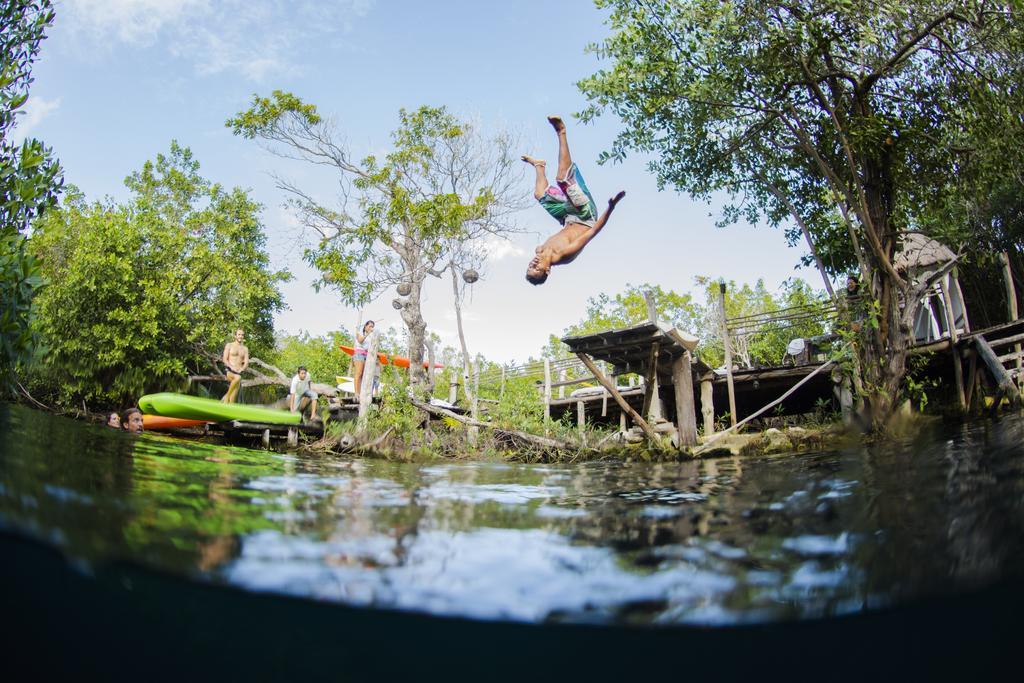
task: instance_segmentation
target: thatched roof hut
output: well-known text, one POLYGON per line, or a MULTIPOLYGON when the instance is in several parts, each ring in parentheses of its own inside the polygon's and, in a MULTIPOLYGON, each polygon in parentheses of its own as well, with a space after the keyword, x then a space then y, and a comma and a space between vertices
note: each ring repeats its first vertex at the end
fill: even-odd
MULTIPOLYGON (((914 337, 920 343, 933 341, 948 335, 950 327, 948 310, 952 312, 956 328, 963 331, 969 331, 962 291, 955 273, 944 275, 944 282, 937 282, 915 306, 914 337), (950 298, 948 309, 945 299, 947 290, 950 298)), ((928 277, 943 266, 956 258, 956 253, 936 240, 919 233, 909 233, 904 237, 902 249, 895 255, 894 264, 897 271, 904 273, 914 282, 928 277)))
POLYGON ((936 240, 919 233, 908 233, 904 239, 902 249, 895 255, 894 264, 897 271, 906 273, 908 269, 927 269, 932 266, 944 264, 955 258, 955 254, 947 247, 936 240))

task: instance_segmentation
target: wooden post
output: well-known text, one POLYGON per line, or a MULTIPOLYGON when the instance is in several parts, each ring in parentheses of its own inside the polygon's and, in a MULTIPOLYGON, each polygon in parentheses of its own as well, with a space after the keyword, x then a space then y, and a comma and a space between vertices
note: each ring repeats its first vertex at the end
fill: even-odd
POLYGON ((379 332, 375 329, 366 339, 367 355, 360 387, 358 417, 360 421, 364 419, 372 403, 373 395, 373 388, 378 361, 377 348, 379 337, 379 332))
MULTIPOLYGON (((601 417, 607 417, 608 394, 607 390, 602 387, 602 408, 601 417)), ((617 383, 617 378, 612 375, 611 379, 613 383, 617 383)), ((607 370, 607 366, 605 369, 607 370)))
MULTIPOLYGON (((1007 289, 1008 309, 1008 314, 1010 323, 1019 319, 1016 293, 1008 252, 1004 251, 1001 255, 1001 259, 1003 266, 1004 283, 1007 289)), ((1018 374, 1018 381, 1020 381, 1020 371, 1022 368, 1022 359, 1018 357, 1016 363, 1018 374)), ((1014 345, 1014 352, 1020 354, 1021 348, 1020 344, 1014 345)))
MULTIPOLYGON (((473 420, 477 420, 479 411, 479 361, 473 360, 471 370, 473 374, 473 386, 472 395, 470 401, 470 415, 473 420)), ((469 426, 467 430, 468 442, 470 446, 476 447, 478 441, 479 427, 475 426, 469 426)))
MULTIPOLYGON (((293 427, 288 428, 287 441, 288 446, 295 447, 298 443, 298 430, 293 427)), ((267 430, 268 434, 268 442, 269 440, 269 430, 267 430)))
POLYGON ((458 389, 459 385, 458 376, 452 371, 450 371, 448 403, 455 405, 458 397, 458 389))
POLYGON ((961 413, 966 412, 966 405, 962 365, 960 356, 957 346, 958 336, 951 298, 950 276, 948 272, 939 283, 945 306, 945 316, 947 320, 947 326, 950 336, 950 349, 954 366, 954 377, 959 409, 961 413))
POLYGON ((977 355, 973 350, 969 350, 968 355, 968 377, 965 389, 966 389, 965 400, 968 410, 970 410, 974 395, 977 382, 977 355))
POLYGON ((1016 321, 1019 317, 1015 287, 1013 280, 1012 271, 1010 264, 1008 252, 1004 251, 1001 255, 1001 260, 1003 267, 1004 284, 1006 288, 1007 294, 1008 314, 1010 322, 1016 321))
POLYGON ((998 388, 996 399, 993 408, 998 407, 1001 397, 1005 395, 1010 401, 1012 407, 1019 407, 1022 401, 1021 396, 1008 372, 1002 365, 989 344, 982 335, 977 335, 974 339, 975 346, 979 357, 985 364, 998 388))
POLYGON ((591 359, 584 353, 578 353, 576 354, 588 369, 603 386, 609 391, 620 407, 625 413, 630 415, 634 423, 641 427, 645 434, 652 443, 658 444, 659 442, 657 435, 644 418, 639 415, 626 401, 617 390, 617 389, 597 367, 591 359))
POLYGON ((703 428, 705 439, 713 434, 715 430, 714 412, 713 389, 713 383, 711 379, 702 379, 701 384, 701 405, 703 421, 703 428))
POLYGON ((480 366, 478 360, 474 360, 473 365, 473 413, 472 415, 473 419, 478 419, 479 399, 479 386, 480 366))
POLYGON ((501 375, 501 381, 499 393, 499 401, 503 399, 505 387, 506 374, 506 370, 504 366, 502 366, 501 375))
POLYGON ((840 409, 843 423, 847 425, 852 425, 855 419, 855 415, 852 386, 851 388, 851 381, 848 376, 844 376, 838 386, 840 409))
POLYGON ((549 359, 544 359, 544 395, 543 399, 545 408, 544 413, 544 417, 545 425, 550 422, 551 381, 551 371, 549 359))
POLYGON ((581 400, 577 402, 577 411, 578 429, 582 441, 585 446, 585 402, 581 400))
POLYGON ((652 398, 649 415, 649 421, 653 423, 664 419, 664 405, 661 399, 660 386, 656 372, 652 382, 652 398))
POLYGON ((264 448, 269 448, 271 443, 270 433, 270 429, 268 428, 263 430, 261 440, 262 444, 264 448))
POLYGON ((561 399, 565 397, 565 385, 563 384, 566 380, 566 371, 564 368, 559 371, 558 377, 558 381, 562 385, 558 387, 558 397, 561 399))
POLYGON ((652 324, 657 324, 657 311, 653 296, 653 294, 649 291, 645 291, 643 295, 645 300, 648 316, 648 321, 652 324))
POLYGON ((435 345, 432 339, 427 341, 428 357, 428 369, 427 371, 429 395, 433 396, 435 384, 435 345))
POLYGON ((731 427, 735 427, 737 423, 734 382, 732 372, 732 355, 727 322, 725 302, 725 294, 726 286, 724 281, 719 282, 719 305, 721 313, 722 327, 722 334, 724 347, 728 394, 731 427))
POLYGON ((659 355, 659 343, 655 342, 651 346, 648 363, 644 378, 644 386, 645 388, 641 414, 645 419, 649 418, 652 402, 655 398, 658 391, 657 382, 657 363, 659 355))
POLYGON ((679 449, 695 446, 697 441, 695 411, 693 397, 693 385, 690 353, 687 351, 673 362, 673 383, 675 395, 676 411, 676 424, 678 432, 678 441, 679 449))

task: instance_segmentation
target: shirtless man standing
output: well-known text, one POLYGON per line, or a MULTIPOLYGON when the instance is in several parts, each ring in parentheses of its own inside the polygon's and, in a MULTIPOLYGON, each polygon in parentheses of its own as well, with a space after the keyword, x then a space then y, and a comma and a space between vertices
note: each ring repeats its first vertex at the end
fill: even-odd
POLYGON ((546 174, 546 162, 523 154, 522 160, 532 165, 536 173, 534 196, 545 210, 563 225, 562 229, 536 248, 536 254, 528 265, 526 279, 534 285, 544 284, 552 266, 571 263, 589 242, 603 227, 617 204, 626 194, 622 190, 609 200, 607 209, 598 216, 596 205, 576 165, 571 158, 567 141, 565 124, 560 117, 549 115, 548 119, 557 134, 559 143, 558 168, 556 178, 557 185, 549 186, 546 174))
POLYGON ((243 342, 245 332, 241 329, 236 329, 234 336, 234 340, 225 345, 222 358, 227 370, 226 374, 229 381, 228 390, 221 400, 228 403, 236 402, 241 382, 241 374, 249 365, 249 354, 248 349, 243 342))

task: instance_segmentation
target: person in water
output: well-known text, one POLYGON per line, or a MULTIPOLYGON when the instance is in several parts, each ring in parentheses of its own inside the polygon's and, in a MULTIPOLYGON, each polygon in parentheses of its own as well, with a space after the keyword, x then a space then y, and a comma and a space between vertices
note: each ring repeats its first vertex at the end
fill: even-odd
POLYGON ((142 411, 134 407, 125 411, 121 421, 125 430, 131 433, 142 433, 144 430, 144 421, 142 411))
POLYGON ((317 407, 318 405, 318 394, 312 390, 311 385, 312 381, 305 366, 299 366, 296 374, 291 381, 289 397, 289 408, 291 412, 303 412, 306 405, 310 404, 311 411, 310 415, 312 420, 318 419, 317 407))
POLYGON ((116 411, 111 411, 108 415, 106 421, 106 426, 117 429, 122 429, 120 414, 116 411))
POLYGON ((243 341, 245 332, 241 329, 236 329, 234 336, 234 340, 225 345, 222 357, 222 361, 226 367, 226 375, 230 384, 227 391, 221 400, 228 403, 236 403, 241 383, 241 374, 249 365, 249 352, 243 341))
POLYGON ((356 342, 353 355, 354 377, 353 384, 357 400, 360 396, 360 387, 368 351, 366 344, 367 337, 373 332, 375 325, 374 321, 370 320, 363 325, 362 330, 356 333, 356 342))
POLYGON ((535 181, 534 196, 544 209, 564 227, 536 248, 536 253, 527 266, 526 279, 534 285, 540 285, 546 281, 552 266, 571 263, 589 242, 600 232, 617 204, 625 195, 624 190, 609 199, 606 210, 599 215, 597 207, 577 166, 572 160, 567 141, 565 124, 559 116, 549 116, 548 120, 556 132, 559 144, 558 165, 555 185, 549 185, 546 173, 546 162, 526 155, 521 158, 535 168, 535 181))

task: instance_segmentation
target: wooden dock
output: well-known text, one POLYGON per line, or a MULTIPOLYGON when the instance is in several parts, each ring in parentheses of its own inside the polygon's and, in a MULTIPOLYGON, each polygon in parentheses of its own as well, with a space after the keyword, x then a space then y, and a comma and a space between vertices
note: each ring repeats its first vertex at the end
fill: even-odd
MULTIPOLYGON (((938 384, 934 391, 949 392, 944 398, 956 404, 958 391, 962 393, 962 409, 977 409, 985 395, 996 395, 1018 405, 1024 377, 1024 318, 981 330, 957 332, 953 341, 949 337, 911 347, 911 356, 930 356, 920 373, 938 384)), ((668 344, 667 359, 659 348, 656 372, 651 373, 651 348, 656 336, 649 324, 562 340, 576 353, 589 353, 612 364, 612 377, 630 372, 651 377, 658 401, 647 398, 646 383, 635 387, 619 387, 619 395, 632 410, 645 417, 677 416, 679 409, 672 364, 681 354, 681 347, 668 344)), ((787 365, 752 369, 734 369, 731 376, 737 421, 750 415, 781 396, 821 368, 827 361, 821 353, 787 365)), ((551 384, 546 389, 546 402, 552 420, 571 413, 580 424, 619 425, 622 432, 628 427, 630 415, 593 376, 551 384), (551 388, 563 384, 594 384, 576 395, 551 398, 551 388)), ((702 415, 705 437, 719 430, 729 419, 729 378, 723 370, 714 370, 697 360, 691 363, 690 398, 702 415)), ((836 367, 818 373, 772 409, 768 416, 784 416, 811 413, 821 407, 839 411, 844 378, 836 367)))
POLYGON ((209 425, 209 432, 220 432, 225 438, 230 440, 259 438, 264 448, 270 448, 274 440, 285 440, 289 446, 297 446, 299 434, 309 434, 315 436, 321 436, 324 431, 323 423, 303 424, 279 424, 250 422, 234 420, 209 425))

